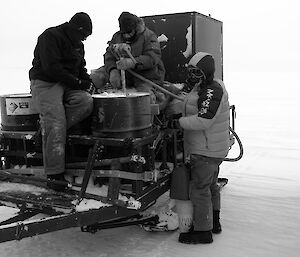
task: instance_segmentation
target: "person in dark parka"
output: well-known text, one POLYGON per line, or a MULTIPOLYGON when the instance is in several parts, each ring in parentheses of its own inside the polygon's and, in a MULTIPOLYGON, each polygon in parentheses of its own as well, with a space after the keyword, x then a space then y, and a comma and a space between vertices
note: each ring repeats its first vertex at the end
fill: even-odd
MULTIPOLYGON (((104 59, 105 69, 108 75, 110 84, 115 88, 121 88, 121 79, 120 70, 126 70, 130 69, 147 79, 161 85, 164 80, 165 70, 161 57, 161 50, 156 34, 145 26, 143 19, 135 15, 128 12, 122 12, 118 20, 120 30, 115 33, 111 39, 104 55, 104 59), (130 47, 132 55, 137 62, 136 64, 125 52, 121 61, 112 47, 116 44, 123 44, 121 43, 128 44, 130 47)), ((134 88, 138 91, 145 92, 149 92, 155 99, 155 91, 151 85, 146 85, 147 83, 135 77, 126 71, 126 86, 130 88, 134 88)))
MULTIPOLYGON (((36 46, 34 50, 34 57, 32 63, 32 67, 29 71, 30 86, 33 102, 40 115, 40 124, 42 133, 43 149, 43 158, 45 173, 50 180, 57 180, 64 181, 66 130, 83 120, 91 114, 93 107, 93 101, 92 97, 87 91, 93 87, 92 81, 85 67, 86 63, 84 56, 84 46, 82 42, 92 33, 92 22, 88 14, 80 12, 74 15, 69 21, 57 26, 46 29, 38 38, 36 46)), ((48 182, 48 186, 56 190, 64 190, 65 186, 60 186, 48 182)))

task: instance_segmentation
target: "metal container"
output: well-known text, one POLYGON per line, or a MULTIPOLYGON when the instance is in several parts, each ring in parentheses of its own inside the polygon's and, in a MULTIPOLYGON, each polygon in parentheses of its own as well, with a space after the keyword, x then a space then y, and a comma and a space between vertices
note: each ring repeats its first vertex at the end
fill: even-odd
POLYGON ((144 16, 143 18, 147 27, 155 32, 160 42, 162 51, 162 58, 166 71, 166 75, 165 80, 174 83, 181 83, 185 82, 186 76, 186 65, 192 56, 199 51, 211 53, 215 60, 215 66, 216 70, 215 75, 216 78, 223 79, 223 22, 197 12, 183 12, 185 13, 165 14, 160 15, 144 16))
POLYGON ((1 129, 5 131, 33 131, 37 130, 38 124, 39 115, 33 105, 31 94, 24 93, 26 94, 18 94, 0 95, 1 121, 1 129))
POLYGON ((141 137, 145 136, 151 133, 152 121, 150 98, 150 94, 141 92, 134 92, 125 94, 123 93, 109 93, 95 94, 93 95, 94 103, 94 108, 92 116, 92 134, 96 136, 116 138, 141 137))

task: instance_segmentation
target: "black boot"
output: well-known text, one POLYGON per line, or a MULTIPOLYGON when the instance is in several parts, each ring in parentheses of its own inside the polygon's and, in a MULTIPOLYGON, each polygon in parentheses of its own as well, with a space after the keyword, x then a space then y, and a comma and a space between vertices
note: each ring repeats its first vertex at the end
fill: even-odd
POLYGON ((220 211, 218 210, 214 210, 213 213, 213 226, 212 233, 218 234, 221 233, 222 229, 220 222, 220 211))
POLYGON ((179 242, 187 244, 204 244, 211 243, 213 242, 212 233, 211 231, 189 231, 191 232, 181 233, 180 232, 179 238, 179 242))
POLYGON ((47 175, 48 182, 47 183, 47 187, 56 191, 58 191, 63 192, 67 190, 68 186, 68 182, 65 178, 63 173, 59 173, 61 174, 55 174, 47 175))

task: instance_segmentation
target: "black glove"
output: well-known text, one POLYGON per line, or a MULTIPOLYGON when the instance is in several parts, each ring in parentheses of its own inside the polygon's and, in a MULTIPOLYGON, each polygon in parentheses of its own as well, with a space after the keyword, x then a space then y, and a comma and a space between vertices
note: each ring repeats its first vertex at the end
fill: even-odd
POLYGON ((172 119, 168 120, 167 124, 167 128, 174 129, 180 129, 181 127, 178 119, 172 119))
POLYGON ((169 119, 180 119, 178 118, 182 117, 182 113, 175 113, 177 114, 172 114, 169 119))
POLYGON ((88 80, 80 80, 78 81, 79 85, 79 88, 82 90, 84 90, 91 94, 93 94, 95 90, 95 85, 93 84, 94 83, 88 80))
POLYGON ((186 168, 190 171, 191 169, 191 164, 189 160, 184 163, 184 164, 186 168))
POLYGON ((80 80, 79 78, 78 83, 78 85, 80 89, 85 90, 89 89, 92 83, 91 81, 87 80, 80 80))

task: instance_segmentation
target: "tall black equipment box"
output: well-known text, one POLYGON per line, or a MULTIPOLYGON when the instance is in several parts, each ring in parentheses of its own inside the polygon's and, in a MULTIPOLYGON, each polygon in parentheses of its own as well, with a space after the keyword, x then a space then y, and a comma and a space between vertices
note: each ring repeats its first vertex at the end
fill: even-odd
POLYGON ((166 75, 165 80, 174 83, 183 83, 186 76, 185 72, 186 72, 185 66, 193 55, 199 51, 211 53, 215 60, 216 69, 215 76, 217 78, 223 79, 223 24, 221 21, 214 19, 209 16, 204 15, 197 12, 188 12, 184 13, 181 13, 147 16, 142 17, 147 27, 156 33, 160 42, 162 51, 162 57, 166 70, 166 75))

